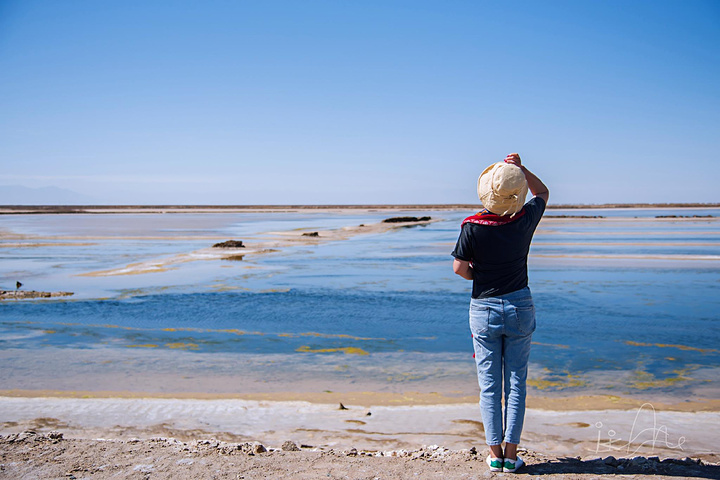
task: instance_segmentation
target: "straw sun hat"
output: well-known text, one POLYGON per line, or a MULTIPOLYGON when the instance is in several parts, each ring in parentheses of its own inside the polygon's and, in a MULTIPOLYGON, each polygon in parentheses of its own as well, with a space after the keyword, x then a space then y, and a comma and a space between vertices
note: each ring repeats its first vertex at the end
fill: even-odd
POLYGON ((517 166, 503 162, 498 162, 487 167, 478 178, 477 191, 484 208, 497 215, 514 215, 522 209, 528 192, 527 180, 521 168, 517 166))

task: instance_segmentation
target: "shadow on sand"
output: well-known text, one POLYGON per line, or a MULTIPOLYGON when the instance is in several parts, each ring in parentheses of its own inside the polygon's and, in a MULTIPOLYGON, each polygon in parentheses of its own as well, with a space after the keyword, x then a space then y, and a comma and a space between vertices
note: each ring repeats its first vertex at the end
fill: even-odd
POLYGON ((572 457, 562 457, 557 459, 541 460, 525 465, 518 473, 527 475, 580 474, 598 474, 605 475, 610 474, 660 476, 692 478, 720 479, 720 465, 708 465, 699 460, 687 458, 683 459, 674 459, 670 458, 660 461, 658 457, 635 457, 630 459, 609 457, 604 459, 582 460, 572 457))

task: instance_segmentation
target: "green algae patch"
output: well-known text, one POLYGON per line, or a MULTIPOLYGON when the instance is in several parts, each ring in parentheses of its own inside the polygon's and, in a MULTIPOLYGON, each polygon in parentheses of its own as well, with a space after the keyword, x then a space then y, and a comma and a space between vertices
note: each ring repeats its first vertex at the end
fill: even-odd
POLYGON ((387 376, 386 380, 389 382, 398 383, 421 380, 427 378, 427 375, 416 374, 408 372, 403 372, 398 374, 394 375, 387 376))
POLYGON ((625 341, 626 345, 637 346, 651 347, 668 348, 674 348, 686 351, 695 351, 703 353, 720 353, 720 350, 714 349, 706 349, 684 345, 676 344, 645 343, 632 341, 625 341))
POLYGON ((200 345, 193 343, 173 342, 175 343, 167 343, 166 342, 165 347, 173 349, 194 350, 198 350, 200 345))
POLYGON ((533 346, 534 345, 545 346, 550 347, 563 349, 567 349, 571 348, 567 345, 559 344, 555 344, 536 342, 531 342, 533 346))
POLYGON ((156 344, 135 344, 131 345, 126 345, 127 348, 156 348, 159 346, 156 344))
POLYGON ((654 375, 643 370, 637 370, 634 372, 634 377, 629 386, 636 389, 642 390, 654 388, 673 386, 681 382, 691 381, 694 379, 688 375, 690 369, 676 369, 669 372, 675 375, 663 379, 659 379, 654 375))
POLYGON ((207 331, 223 333, 231 333, 237 335, 255 335, 262 336, 266 334, 262 332, 250 332, 237 329, 220 329, 218 330, 207 330, 207 331))
POLYGON ((291 338, 306 337, 329 338, 335 338, 355 340, 386 340, 383 338, 359 337, 347 334, 328 334, 316 332, 302 332, 298 333, 280 333, 276 336, 291 338))
POLYGON ((369 353, 361 348, 353 347, 328 348, 318 349, 313 349, 309 346, 301 346, 295 351, 306 353, 330 353, 341 352, 345 354, 362 355, 369 355, 369 353))
MULTIPOLYGON (((526 380, 527 385, 531 386, 540 390, 546 390, 550 389, 555 390, 561 390, 569 388, 586 386, 586 382, 577 376, 565 371, 563 375, 553 375, 542 378, 535 378, 526 380)), ((544 369, 546 374, 548 370, 544 369)))
POLYGON ((110 324, 91 325, 86 325, 90 327, 109 328, 117 329, 130 330, 141 330, 143 329, 132 327, 125 326, 110 324))

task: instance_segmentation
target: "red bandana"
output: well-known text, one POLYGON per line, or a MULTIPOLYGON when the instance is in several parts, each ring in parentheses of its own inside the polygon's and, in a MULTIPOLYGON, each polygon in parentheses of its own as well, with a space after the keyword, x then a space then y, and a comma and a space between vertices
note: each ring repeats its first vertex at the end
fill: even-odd
POLYGON ((486 209, 472 216, 466 218, 462 223, 463 227, 467 223, 472 223, 481 225, 498 226, 504 225, 515 221, 522 217, 526 213, 524 208, 513 216, 510 215, 500 216, 490 212, 486 209))

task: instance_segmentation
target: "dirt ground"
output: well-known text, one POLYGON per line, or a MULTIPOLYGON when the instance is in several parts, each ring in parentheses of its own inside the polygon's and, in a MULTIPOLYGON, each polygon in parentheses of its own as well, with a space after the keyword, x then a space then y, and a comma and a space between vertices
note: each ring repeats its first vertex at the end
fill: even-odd
MULTIPOLYGON (((185 442, 170 438, 115 440, 64 439, 61 432, 40 433, 27 431, 0 437, 0 479, 108 479, 113 478, 138 479, 368 479, 402 480, 407 479, 464 479, 506 477, 514 474, 490 473, 484 462, 484 452, 478 453, 475 449, 451 451, 437 446, 427 446, 411 451, 401 450, 373 452, 369 451, 320 449, 288 442, 274 448, 255 443, 230 443, 214 440, 201 440, 185 442)), ((543 479, 586 479, 620 475, 624 478, 708 478, 720 478, 720 455, 681 459, 650 457, 618 458, 575 458, 547 456, 537 452, 521 451, 527 465, 514 475, 523 476, 543 475, 543 479)))

